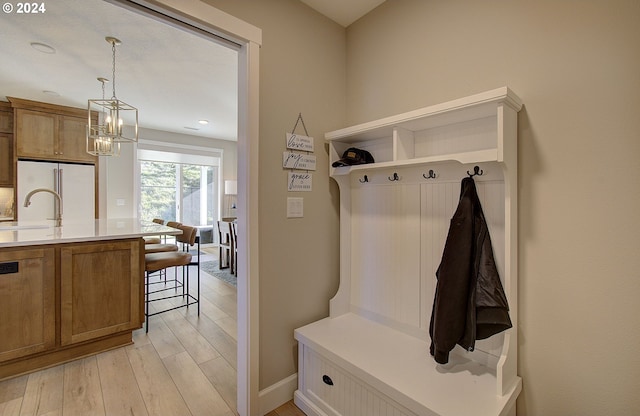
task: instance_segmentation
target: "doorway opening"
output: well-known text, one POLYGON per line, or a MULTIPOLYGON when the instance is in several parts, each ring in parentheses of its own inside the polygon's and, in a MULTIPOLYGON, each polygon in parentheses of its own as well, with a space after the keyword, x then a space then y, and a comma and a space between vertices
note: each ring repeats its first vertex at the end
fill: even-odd
POLYGON ((185 0, 178 2, 171 0, 105 0, 151 17, 171 26, 207 37, 213 42, 223 42, 238 49, 238 88, 237 191, 237 216, 238 252, 240 260, 237 265, 238 284, 237 289, 237 412, 242 416, 247 416, 259 413, 258 393, 259 389, 258 365, 259 349, 258 257, 258 198, 259 92, 259 50, 262 39, 261 30, 247 23, 220 11, 198 0, 185 0))

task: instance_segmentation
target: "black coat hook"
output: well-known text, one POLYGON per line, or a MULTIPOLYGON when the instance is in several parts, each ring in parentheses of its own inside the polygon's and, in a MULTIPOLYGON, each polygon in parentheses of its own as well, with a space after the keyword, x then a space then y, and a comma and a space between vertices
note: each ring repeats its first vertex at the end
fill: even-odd
POLYGON ((429 170, 428 175, 427 177, 427 175, 423 173, 422 176, 426 179, 435 179, 436 177, 435 172, 433 170, 429 170))
POLYGON ((483 170, 480 169, 479 166, 474 166, 474 173, 472 174, 471 172, 467 171, 467 174, 470 176, 468 177, 478 176, 482 176, 483 174, 483 170))
POLYGON ((393 177, 389 177, 387 178, 391 181, 399 181, 400 179, 397 173, 394 172, 393 177))
POLYGON ((369 181, 368 177, 367 175, 363 175, 365 176, 361 179, 359 179, 359 182, 364 183, 368 183, 369 181))

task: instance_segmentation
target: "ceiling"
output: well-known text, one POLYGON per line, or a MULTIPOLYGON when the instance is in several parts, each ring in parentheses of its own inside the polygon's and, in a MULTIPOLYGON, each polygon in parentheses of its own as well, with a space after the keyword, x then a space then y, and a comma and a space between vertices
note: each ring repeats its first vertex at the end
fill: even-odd
MULTIPOLYGON (((35 14, 4 13, 0 18, 0 101, 9 96, 82 108, 86 108, 88 99, 102 99, 101 83, 96 79, 101 76, 112 81, 112 49, 105 36, 114 36, 123 43, 116 47, 116 97, 139 110, 139 127, 226 140, 237 140, 237 51, 203 36, 175 28, 148 17, 101 0, 60 0, 45 3, 46 12, 35 14), (33 47, 33 43, 45 44, 54 49, 53 53, 42 52, 33 47), (209 120, 207 125, 199 124, 198 120, 209 120)), ((347 26, 385 0, 300 0, 343 26, 347 26)), ((112 98, 113 81, 105 84, 105 98, 112 98)))
POLYGON ((384 2, 386 0, 299 0, 326 16, 345 27, 346 27, 384 2))

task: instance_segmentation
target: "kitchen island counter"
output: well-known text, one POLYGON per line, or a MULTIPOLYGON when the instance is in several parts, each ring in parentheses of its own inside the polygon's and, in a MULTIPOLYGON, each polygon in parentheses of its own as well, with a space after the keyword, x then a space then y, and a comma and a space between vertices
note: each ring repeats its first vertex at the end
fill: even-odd
POLYGON ((34 221, 0 222, 0 248, 49 244, 95 241, 113 240, 155 235, 176 235, 181 234, 181 230, 151 222, 142 221, 138 219, 126 218, 124 219, 103 219, 86 221, 75 221, 71 219, 64 219, 61 227, 54 227, 54 221, 34 221))
POLYGON ((182 230, 132 219, 79 221, 63 220, 63 227, 53 227, 53 222, 18 222, 0 224, 0 338, 0 380, 132 343, 132 330, 142 327, 144 320, 144 276, 145 264, 143 235, 180 234, 182 230))

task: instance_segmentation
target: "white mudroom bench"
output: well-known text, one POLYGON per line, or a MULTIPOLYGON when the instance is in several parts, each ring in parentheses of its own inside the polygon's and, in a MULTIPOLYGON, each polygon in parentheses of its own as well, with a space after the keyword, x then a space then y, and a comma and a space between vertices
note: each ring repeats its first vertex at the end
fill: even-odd
POLYGON ((490 416, 515 415, 515 403, 522 387, 522 380, 517 374, 517 117, 523 103, 507 86, 479 94, 327 133, 331 163, 341 158, 346 150, 353 147, 371 152, 375 163, 329 168, 340 189, 340 284, 337 294, 330 301, 330 316, 294 330, 299 345, 298 389, 295 393, 295 402, 306 414, 316 416, 490 416), (458 346, 452 351, 447 365, 437 364, 429 352, 430 340, 428 330, 436 283, 435 273, 440 262, 451 218, 458 203, 461 179, 473 174, 491 237, 496 264, 509 305, 513 328, 476 343, 474 351, 467 351, 458 346))

